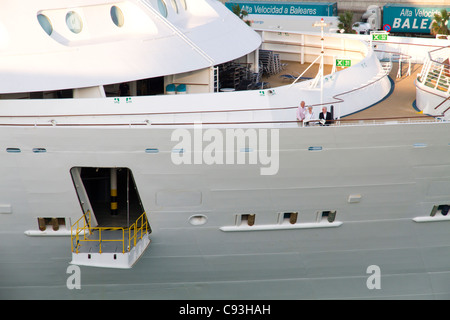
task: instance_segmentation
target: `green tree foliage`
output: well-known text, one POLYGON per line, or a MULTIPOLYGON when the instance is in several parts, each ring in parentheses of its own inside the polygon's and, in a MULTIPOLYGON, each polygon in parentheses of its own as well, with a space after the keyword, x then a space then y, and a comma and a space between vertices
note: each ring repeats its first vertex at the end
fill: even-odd
POLYGON ((434 19, 431 25, 431 34, 435 35, 439 34, 448 35, 450 34, 450 31, 448 27, 448 24, 450 17, 449 13, 444 9, 442 9, 440 13, 434 14, 434 19))
POLYGON ((339 16, 338 21, 339 19, 338 27, 339 29, 343 29, 344 31, 344 33, 356 33, 356 31, 352 29, 353 19, 353 12, 349 11, 345 11, 344 13, 339 14, 339 16))
POLYGON ((232 6, 232 12, 235 14, 248 25, 250 26, 251 24, 251 22, 247 20, 244 20, 244 18, 248 16, 248 12, 246 10, 242 10, 239 4, 237 4, 232 6))

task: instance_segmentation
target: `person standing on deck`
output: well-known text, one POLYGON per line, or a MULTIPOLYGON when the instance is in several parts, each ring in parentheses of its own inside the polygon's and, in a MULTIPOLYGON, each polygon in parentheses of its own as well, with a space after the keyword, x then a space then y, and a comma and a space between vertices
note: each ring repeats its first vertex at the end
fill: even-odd
POLYGON ((312 106, 308 106, 306 110, 305 117, 304 121, 303 121, 306 126, 307 126, 311 123, 309 122, 313 123, 316 119, 317 121, 315 114, 314 114, 312 106))
POLYGON ((305 106, 305 102, 303 101, 301 101, 300 106, 298 108, 297 113, 297 117, 298 121, 304 122, 303 121, 305 118, 305 113, 306 111, 305 106))
POLYGON ((332 124, 332 117, 331 113, 327 111, 327 107, 323 107, 322 110, 323 111, 319 114, 319 118, 321 125, 323 125, 328 126, 332 124))

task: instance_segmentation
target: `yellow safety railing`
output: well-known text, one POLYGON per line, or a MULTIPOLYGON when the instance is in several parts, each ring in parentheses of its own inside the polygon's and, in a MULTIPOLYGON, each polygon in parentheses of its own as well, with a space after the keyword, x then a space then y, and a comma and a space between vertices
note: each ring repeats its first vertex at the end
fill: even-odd
POLYGON ((136 246, 137 238, 138 240, 138 236, 140 233, 139 240, 148 232, 148 222, 145 211, 136 221, 133 225, 129 227, 129 239, 128 244, 129 242, 129 246, 128 250, 130 250, 130 246, 133 240, 133 246, 136 246), (132 232, 133 230, 133 234, 132 236, 132 232))
POLYGON ((89 209, 86 213, 71 226, 71 248, 72 252, 74 252, 78 253, 78 249, 80 245, 80 236, 84 237, 81 241, 87 241, 86 233, 91 234, 90 223, 91 225, 91 213, 89 209), (74 239, 76 240, 74 245, 74 239), (74 232, 75 229, 75 234, 74 232))
POLYGON ((145 212, 139 217, 133 225, 128 228, 120 227, 91 227, 91 213, 89 209, 79 220, 72 225, 71 230, 71 248, 73 253, 79 253, 79 248, 83 242, 99 242, 99 253, 102 253, 102 242, 122 242, 122 253, 125 253, 125 232, 128 232, 128 240, 127 251, 129 251, 135 246, 138 239, 140 240, 148 231, 148 220, 145 212), (109 239, 102 238, 102 232, 109 231, 116 231, 121 230, 122 236, 116 239, 109 239), (98 239, 89 239, 89 236, 92 235, 94 231, 98 231, 98 239))

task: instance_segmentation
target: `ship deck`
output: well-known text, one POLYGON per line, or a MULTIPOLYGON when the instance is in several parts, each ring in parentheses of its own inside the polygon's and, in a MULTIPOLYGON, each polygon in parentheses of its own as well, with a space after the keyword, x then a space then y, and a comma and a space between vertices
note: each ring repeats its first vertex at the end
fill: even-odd
MULTIPOLYGON (((416 90, 414 82, 423 65, 419 64, 411 64, 411 74, 407 76, 408 65, 402 64, 402 77, 397 77, 399 67, 399 63, 394 63, 389 75, 394 83, 394 88, 392 93, 387 97, 378 103, 361 111, 344 117, 342 120, 347 121, 361 121, 365 120, 370 121, 383 120, 405 120, 409 119, 428 120, 433 120, 434 118, 419 112, 414 107, 414 102, 416 98, 416 90)), ((271 88, 292 83, 293 80, 288 80, 282 75, 297 75, 302 74, 304 70, 310 66, 307 63, 303 64, 291 61, 283 61, 285 68, 281 73, 267 77, 263 77, 263 81, 268 82, 271 88)), ((319 65, 315 64, 304 75, 305 78, 313 78, 317 74, 319 65)), ((332 73, 332 65, 325 65, 324 70, 325 75, 332 73)))

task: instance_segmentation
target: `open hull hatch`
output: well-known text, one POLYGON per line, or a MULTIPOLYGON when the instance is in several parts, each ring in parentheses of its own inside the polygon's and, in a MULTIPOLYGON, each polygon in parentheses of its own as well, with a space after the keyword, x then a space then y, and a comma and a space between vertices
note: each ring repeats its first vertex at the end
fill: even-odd
POLYGON ((148 246, 150 242, 149 235, 151 231, 146 213, 138 214, 144 211, 131 171, 127 168, 87 168, 75 167, 71 169, 71 174, 84 215, 76 222, 71 227, 72 264, 112 268, 131 268, 148 246))

